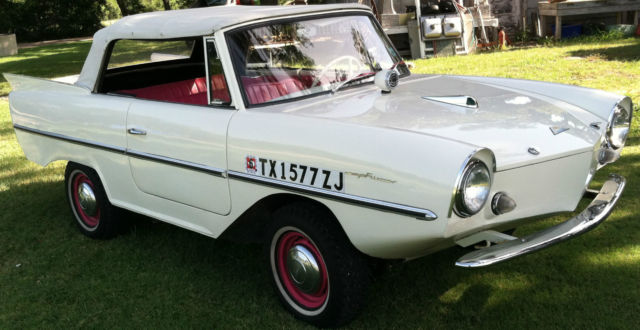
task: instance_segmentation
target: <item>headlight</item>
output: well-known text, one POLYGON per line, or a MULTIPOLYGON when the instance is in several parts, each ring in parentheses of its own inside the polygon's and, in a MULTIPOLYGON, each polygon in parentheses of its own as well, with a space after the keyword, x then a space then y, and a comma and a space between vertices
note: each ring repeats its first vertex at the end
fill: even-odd
POLYGON ((630 128, 632 113, 632 107, 631 102, 625 102, 628 104, 628 108, 624 106, 620 102, 615 107, 610 116, 606 134, 607 141, 613 149, 618 149, 623 147, 626 141, 630 128))
POLYGON ((491 175, 486 165, 482 162, 478 160, 472 160, 467 165, 464 170, 461 180, 457 188, 454 211, 461 217, 468 217, 479 212, 486 202, 489 196, 491 185, 491 175))

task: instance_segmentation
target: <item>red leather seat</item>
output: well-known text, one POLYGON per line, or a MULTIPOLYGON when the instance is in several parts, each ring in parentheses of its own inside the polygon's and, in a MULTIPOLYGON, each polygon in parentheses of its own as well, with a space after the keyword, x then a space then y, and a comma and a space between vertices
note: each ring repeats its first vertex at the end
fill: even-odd
MULTIPOLYGON (((214 100, 220 100, 224 102, 230 102, 230 98, 229 93, 224 76, 221 74, 213 75, 211 80, 212 98, 214 100)), ((205 93, 206 96, 206 90, 205 93)))
MULTIPOLYGON (((208 104, 207 99, 207 87, 205 77, 197 78, 135 89, 116 91, 119 93, 131 95, 140 98, 153 100, 166 101, 189 104, 205 105, 208 104)), ((230 100, 224 76, 222 74, 212 76, 211 84, 213 97, 227 103, 230 100)))
POLYGON ((254 78, 250 77, 242 77, 242 81, 250 104, 256 104, 264 103, 276 98, 306 89, 301 81, 294 78, 289 78, 279 77, 277 81, 275 77, 258 77, 254 78))

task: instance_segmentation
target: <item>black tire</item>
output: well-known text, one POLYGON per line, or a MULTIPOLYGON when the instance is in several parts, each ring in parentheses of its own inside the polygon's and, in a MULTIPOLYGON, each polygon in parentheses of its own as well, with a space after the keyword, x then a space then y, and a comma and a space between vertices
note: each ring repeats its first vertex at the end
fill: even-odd
POLYGON ((70 207, 76 223, 80 231, 86 236, 97 239, 106 239, 111 238, 117 235, 119 231, 119 216, 118 211, 109 201, 99 177, 93 169, 73 162, 69 162, 66 167, 65 174, 65 191, 70 207))
POLYGON ((320 327, 335 327, 349 322, 356 317, 364 305, 366 295, 371 278, 365 256, 355 249, 335 220, 323 209, 311 203, 293 203, 278 209, 274 214, 274 220, 268 228, 265 243, 265 251, 275 290, 285 307, 297 318, 320 327), (311 256, 319 271, 306 272, 306 268, 296 273, 302 263, 289 257, 293 250, 306 256, 311 256), (298 278, 294 280, 293 273, 298 274, 298 278), (320 274, 315 277, 308 274, 320 274))

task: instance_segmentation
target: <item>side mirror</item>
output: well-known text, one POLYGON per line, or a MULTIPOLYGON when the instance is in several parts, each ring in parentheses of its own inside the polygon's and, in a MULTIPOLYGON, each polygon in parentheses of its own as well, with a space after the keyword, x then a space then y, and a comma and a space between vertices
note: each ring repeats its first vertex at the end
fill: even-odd
POLYGON ((394 68, 389 70, 382 70, 376 73, 374 78, 374 82, 377 87, 381 89, 383 93, 390 93, 392 89, 393 89, 398 85, 399 77, 398 73, 394 68))

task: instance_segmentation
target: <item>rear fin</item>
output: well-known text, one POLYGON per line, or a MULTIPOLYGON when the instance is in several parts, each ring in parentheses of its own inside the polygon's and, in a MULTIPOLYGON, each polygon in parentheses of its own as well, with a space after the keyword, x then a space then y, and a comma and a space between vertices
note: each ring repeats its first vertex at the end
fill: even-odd
POLYGON ((10 84, 12 88, 12 91, 55 91, 69 93, 76 93, 87 94, 91 92, 88 89, 67 83, 40 78, 8 73, 4 73, 3 76, 10 84))

